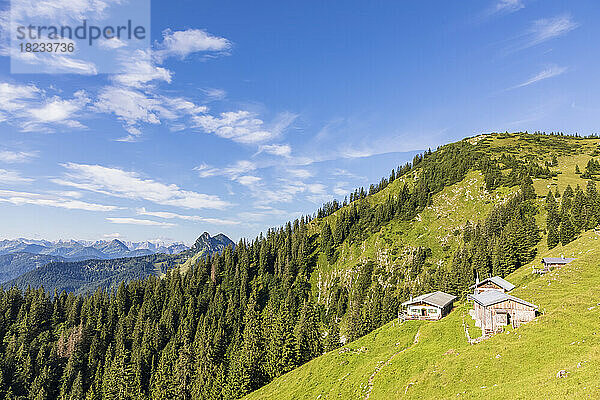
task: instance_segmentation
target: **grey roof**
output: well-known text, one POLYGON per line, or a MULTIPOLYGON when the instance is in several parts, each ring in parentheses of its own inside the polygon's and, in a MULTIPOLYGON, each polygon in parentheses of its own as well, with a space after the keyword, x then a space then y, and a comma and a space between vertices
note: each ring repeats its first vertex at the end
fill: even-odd
POLYGON ((477 284, 471 286, 470 288, 474 288, 488 282, 491 282, 497 285, 506 291, 510 291, 515 288, 515 285, 498 276, 494 276, 486 279, 482 281, 477 284))
POLYGON ((542 259, 544 264, 567 264, 577 259, 574 258, 563 258, 565 257, 557 258, 548 257, 542 259))
POLYGON ((440 291, 435 292, 421 295, 401 304, 404 306, 417 303, 422 302, 435 306, 442 308, 453 302, 457 297, 440 291))
POLYGON ((499 291, 490 290, 477 294, 468 296, 470 299, 476 302, 485 307, 505 301, 510 300, 517 302, 536 309, 539 308, 533 304, 519 298, 507 294, 499 291))

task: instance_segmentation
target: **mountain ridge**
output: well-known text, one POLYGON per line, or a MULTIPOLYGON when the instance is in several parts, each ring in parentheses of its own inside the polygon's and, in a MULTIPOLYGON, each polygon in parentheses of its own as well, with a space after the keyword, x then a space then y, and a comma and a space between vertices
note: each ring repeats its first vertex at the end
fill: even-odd
POLYGON ((171 244, 169 248, 177 253, 153 253, 164 249, 164 246, 154 244, 150 242, 139 242, 134 245, 129 245, 118 239, 107 241, 96 241, 90 246, 84 246, 81 241, 74 240, 51 242, 45 241, 29 244, 26 239, 15 244, 2 241, 4 251, 18 249, 21 242, 26 248, 33 245, 43 247, 45 253, 10 252, 0 255, 0 284, 4 284, 8 287, 14 285, 22 288, 43 286, 50 291, 58 290, 89 291, 100 287, 107 288, 119 283, 121 278, 125 282, 135 279, 140 279, 150 275, 163 275, 168 269, 178 265, 191 257, 222 252, 226 246, 234 243, 223 234, 216 235, 215 239, 205 232, 197 241, 194 248, 182 248, 180 243, 171 244), (100 280, 96 285, 93 281, 95 277, 100 280), (19 253, 19 258, 10 256, 19 253), (52 248, 50 243, 59 247, 52 248), (64 247, 67 243, 71 247, 64 247), (157 256, 162 254, 166 257, 157 256))
MULTIPOLYGON (((115 396, 115 390, 135 390, 141 398, 172 398, 233 399, 247 395, 251 398, 389 398, 510 397, 512 391, 524 398, 539 397, 547 387, 555 397, 582 392, 582 381, 554 378, 559 366, 573 375, 578 361, 586 383, 598 379, 598 359, 575 351, 597 345, 591 336, 579 337, 569 324, 569 314, 578 329, 596 314, 592 303, 598 283, 596 242, 587 241, 600 214, 600 197, 594 183, 595 169, 577 173, 600 149, 599 139, 505 133, 472 137, 414 157, 413 162, 397 169, 367 190, 361 188, 350 194, 350 201, 325 203, 314 215, 304 216, 209 257, 191 256, 182 265, 151 264, 145 270, 167 269, 161 280, 151 277, 120 285, 115 295, 103 290, 91 296, 52 296, 39 289, 0 291, 0 335, 0 349, 7 368, 2 371, 14 394, 33 397, 32 380, 39 385, 44 370, 49 367, 58 371, 46 384, 50 397, 115 396), (463 305, 437 323, 419 322, 395 325, 401 303, 414 295, 439 290, 464 298, 477 276, 504 276, 518 286, 519 296, 535 302, 550 315, 471 347, 464 338, 463 305), (540 255, 563 251, 563 246, 580 246, 578 252, 589 254, 583 285, 576 270, 564 269, 574 281, 552 274, 535 279, 529 268, 540 255), (33 355, 56 347, 59 358, 35 358, 30 377, 20 374, 21 348, 33 355), (561 350, 585 341, 586 346, 572 347, 567 365, 559 365, 565 351, 543 352, 545 339, 561 350), (82 331, 87 335, 74 353, 64 344, 78 341, 82 331), (523 376, 535 391, 526 393, 523 376), (523 344, 522 353, 506 350, 523 344), (570 294, 585 296, 564 302, 570 294), (537 340, 520 341, 520 334, 537 340)), ((473 337, 477 330, 464 318, 473 337)), ((201 234, 199 244, 209 239, 201 234)), ((94 271, 93 263, 84 270, 94 271)))

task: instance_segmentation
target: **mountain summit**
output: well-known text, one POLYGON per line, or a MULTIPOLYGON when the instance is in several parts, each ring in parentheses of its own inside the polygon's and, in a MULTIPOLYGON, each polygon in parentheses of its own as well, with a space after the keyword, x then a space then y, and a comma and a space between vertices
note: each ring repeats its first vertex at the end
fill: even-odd
POLYGON ((219 254, 223 252, 226 247, 230 245, 235 248, 235 243, 225 235, 221 233, 211 237, 208 232, 205 232, 201 235, 200 235, 192 247, 187 251, 192 255, 208 252, 210 254, 217 252, 219 254))

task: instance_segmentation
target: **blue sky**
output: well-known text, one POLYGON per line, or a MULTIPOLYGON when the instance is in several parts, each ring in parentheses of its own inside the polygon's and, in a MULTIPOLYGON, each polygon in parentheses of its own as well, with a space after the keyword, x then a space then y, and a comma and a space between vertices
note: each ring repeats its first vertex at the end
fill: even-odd
MULTIPOLYGON (((204 231, 223 232, 232 238, 249 237, 303 214, 314 212, 324 201, 342 197, 354 188, 376 182, 394 167, 411 159, 415 152, 483 132, 529 130, 597 133, 600 104, 597 40, 600 5, 593 1, 501 1, 421 2, 305 2, 152 1, 151 58, 132 58, 121 74, 12 74, 4 42, 0 56, 0 238, 16 237, 98 239, 116 237, 132 240, 161 239, 191 242, 204 231)), ((90 0, 73 0, 68 4, 88 8, 90 0)), ((0 23, 5 24, 8 3, 3 2, 0 23)))

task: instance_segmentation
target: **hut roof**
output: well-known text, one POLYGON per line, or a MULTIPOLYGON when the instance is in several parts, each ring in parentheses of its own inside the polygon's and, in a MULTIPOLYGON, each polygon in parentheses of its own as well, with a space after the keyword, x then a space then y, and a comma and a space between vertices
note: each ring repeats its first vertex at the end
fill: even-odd
POLYGON ((542 259, 543 263, 546 264, 567 264, 577 259, 573 258, 566 258, 562 257, 558 258, 547 257, 542 259))
POLYGON ((485 307, 505 301, 509 300, 537 309, 538 307, 531 303, 516 297, 507 294, 499 291, 486 291, 481 293, 469 296, 470 299, 476 302, 485 307))
POLYGON ((478 287, 488 282, 492 282, 506 291, 510 291, 515 288, 515 285, 498 276, 494 276, 486 279, 470 287, 472 289, 476 287, 478 287))
POLYGON ((405 306, 417 303, 422 302, 435 306, 442 308, 453 302, 457 297, 440 291, 430 293, 421 295, 401 304, 405 306))

